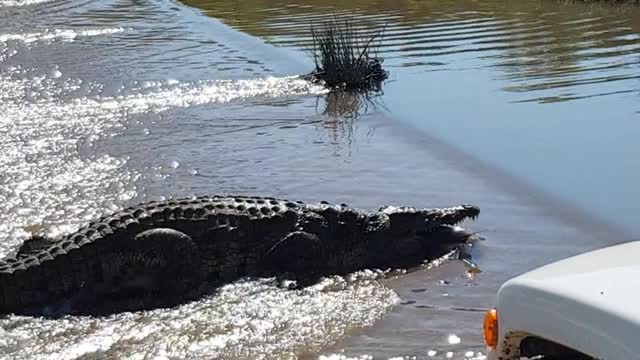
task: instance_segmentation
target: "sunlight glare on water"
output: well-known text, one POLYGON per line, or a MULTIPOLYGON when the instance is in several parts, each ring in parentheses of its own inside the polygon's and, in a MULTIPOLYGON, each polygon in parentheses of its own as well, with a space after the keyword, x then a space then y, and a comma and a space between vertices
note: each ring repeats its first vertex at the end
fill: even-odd
POLYGON ((53 0, 0 0, 0 8, 3 7, 21 7, 25 6, 32 5, 49 2, 53 0))
MULTIPOLYGON (((121 87, 109 94, 104 85, 66 77, 55 68, 44 75, 18 65, 7 68, 7 72, 0 76, 0 124, 3 128, 0 132, 0 178, 0 201, 5 209, 0 216, 0 237, 9 239, 0 243, 0 253, 5 254, 32 232, 44 231, 53 236, 71 231, 97 217, 118 209, 121 204, 135 197, 137 193, 135 182, 141 174, 127 167, 127 159, 103 155, 95 157, 80 156, 77 149, 89 147, 110 134, 126 129, 130 117, 141 114, 161 112, 172 108, 214 103, 223 103, 250 97, 272 97, 320 94, 326 90, 294 77, 184 82, 173 80, 134 82, 121 87)), ((88 30, 75 30, 74 35, 110 35, 117 31, 92 32, 88 30)), ((48 36, 25 35, 16 37, 32 43, 48 36)), ((9 35, 0 35, 0 39, 9 39, 9 35)), ((0 50, 10 51, 6 46, 0 50)))
POLYGON ((104 358, 151 359, 189 358, 207 359, 222 358, 228 359, 262 358, 295 359, 300 351, 316 351, 326 344, 336 340, 353 328, 369 326, 398 300, 394 292, 375 281, 376 273, 368 272, 352 278, 333 277, 313 287, 294 291, 279 288, 273 279, 235 282, 221 288, 218 293, 207 298, 172 309, 120 314, 104 318, 93 319, 78 317, 68 317, 61 320, 49 320, 12 317, 0 321, 0 359, 74 359, 98 357, 104 358))
POLYGON ((42 32, 15 34, 0 34, 0 42, 17 41, 28 43, 32 43, 40 41, 51 41, 55 40, 68 41, 72 41, 78 37, 93 36, 106 35, 124 32, 125 28, 120 27, 116 28, 96 29, 78 31, 70 29, 55 29, 42 32))

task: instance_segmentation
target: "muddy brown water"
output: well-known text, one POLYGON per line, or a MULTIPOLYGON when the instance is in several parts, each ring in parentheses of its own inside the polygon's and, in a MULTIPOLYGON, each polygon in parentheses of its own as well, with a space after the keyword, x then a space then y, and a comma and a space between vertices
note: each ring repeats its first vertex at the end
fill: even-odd
POLYGON ((371 209, 387 203, 438 207, 466 201, 481 206, 481 217, 468 227, 484 236, 470 251, 483 273, 470 280, 463 264, 457 261, 382 281, 368 271, 345 278, 333 278, 303 291, 284 291, 267 279, 230 284, 214 295, 176 308, 118 315, 99 319, 71 317, 56 321, 11 316, 0 319, 0 359, 153 359, 375 357, 457 358, 482 358, 480 320, 500 284, 513 275, 570 255, 636 237, 637 164, 633 154, 637 132, 638 9, 554 2, 438 1, 428 3, 379 1, 330 2, 220 1, 76 1, 0 0, 0 255, 9 254, 34 229, 54 235, 69 232, 96 217, 141 201, 196 194, 237 193, 268 195, 311 201, 327 200, 371 209), (310 70, 312 65, 304 51, 310 22, 335 14, 351 14, 389 27, 381 52, 393 76, 376 104, 366 104, 358 99, 327 97, 325 90, 290 77, 310 70))

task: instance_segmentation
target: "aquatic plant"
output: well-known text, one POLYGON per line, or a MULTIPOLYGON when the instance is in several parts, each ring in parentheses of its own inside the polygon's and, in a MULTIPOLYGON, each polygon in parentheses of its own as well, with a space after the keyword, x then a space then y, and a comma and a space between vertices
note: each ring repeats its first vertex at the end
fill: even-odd
POLYGON ((311 26, 312 44, 312 52, 315 64, 315 71, 303 77, 315 82, 322 82, 326 86, 332 89, 355 90, 364 90, 379 89, 380 83, 388 77, 388 72, 382 69, 382 60, 377 55, 384 29, 376 32, 357 31, 350 19, 340 20, 334 17, 334 19, 326 21, 320 29, 311 26))

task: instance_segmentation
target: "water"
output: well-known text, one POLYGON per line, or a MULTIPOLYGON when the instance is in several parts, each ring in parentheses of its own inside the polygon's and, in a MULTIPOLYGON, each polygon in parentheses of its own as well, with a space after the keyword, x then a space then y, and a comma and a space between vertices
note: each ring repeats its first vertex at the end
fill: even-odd
POLYGON ((268 279, 230 284, 217 294, 179 308, 117 315, 104 319, 70 317, 60 321, 14 317, 0 319, 0 359, 169 358, 306 358, 373 355, 377 358, 407 356, 445 358, 472 358, 484 351, 480 335, 481 311, 490 305, 498 285, 511 276, 556 259, 633 237, 637 231, 632 215, 636 206, 634 149, 637 85, 638 9, 546 1, 525 3, 440 1, 423 4, 377 1, 242 2, 104 1, 0 1, 0 255, 8 254, 34 230, 54 235, 69 232, 96 217, 141 201, 177 196, 231 192, 348 203, 367 209, 390 203, 432 207, 469 201, 482 207, 481 218, 470 227, 488 238, 473 247, 473 257, 483 271, 473 280, 459 261, 384 281, 369 271, 346 279, 334 278, 304 291, 284 291, 268 279), (301 50, 308 39, 307 24, 333 13, 356 14, 363 20, 389 24, 382 54, 392 75, 377 103, 367 104, 360 99, 327 97, 325 90, 291 77, 312 70, 311 61, 301 50))
POLYGON ((636 186, 640 177, 634 151, 640 130, 638 126, 640 62, 640 11, 637 7, 558 1, 538 1, 514 4, 497 1, 440 1, 424 3, 377 1, 264 1, 247 3, 240 9, 234 3, 205 0, 186 0, 185 2, 205 9, 205 13, 218 18, 239 29, 266 39, 276 45, 305 49, 311 45, 309 29, 310 21, 316 24, 333 15, 355 16, 363 26, 387 27, 380 53, 392 75, 392 82, 385 87, 385 102, 396 118, 402 119, 543 191, 636 233, 640 230, 635 219, 639 197, 636 186))

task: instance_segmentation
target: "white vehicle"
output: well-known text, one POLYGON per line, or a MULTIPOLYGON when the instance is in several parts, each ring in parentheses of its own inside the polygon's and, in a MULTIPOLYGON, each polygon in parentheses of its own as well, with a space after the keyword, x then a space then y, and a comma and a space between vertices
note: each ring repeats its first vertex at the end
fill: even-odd
POLYGON ((486 313, 484 323, 484 337, 488 350, 488 358, 494 360, 506 360, 528 358, 577 360, 588 359, 625 360, 640 359, 640 240, 589 252, 562 260, 536 269, 511 279, 503 284, 497 294, 495 306, 486 313))

